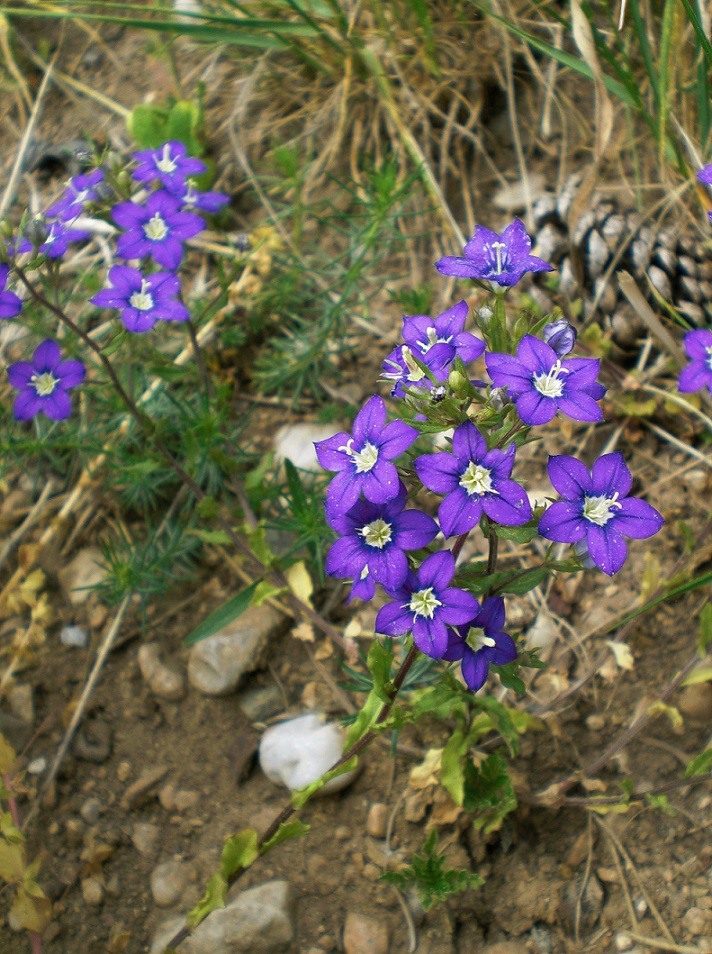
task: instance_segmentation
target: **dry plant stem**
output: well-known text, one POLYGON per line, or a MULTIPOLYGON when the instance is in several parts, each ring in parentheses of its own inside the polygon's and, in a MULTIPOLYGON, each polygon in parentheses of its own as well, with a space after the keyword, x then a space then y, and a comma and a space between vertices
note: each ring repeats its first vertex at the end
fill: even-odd
POLYGON ((212 397, 212 387, 211 382, 202 352, 197 339, 195 328, 191 319, 188 319, 186 323, 196 364, 202 381, 206 396, 208 399, 212 397))
MULTIPOLYGON (((413 645, 409 650, 388 692, 390 702, 384 703, 375 721, 375 725, 379 725, 387 719, 397 696, 410 669, 419 654, 419 650, 413 645)), ((346 764, 361 753, 374 739, 378 734, 375 728, 370 730, 351 746, 327 772, 332 772, 346 764)), ((274 836, 283 824, 291 818, 299 810, 290 803, 278 814, 258 840, 259 849, 274 836)), ((184 927, 168 942, 167 949, 171 950, 188 938, 192 932, 190 928, 184 927)), ((239 880, 247 869, 241 868, 230 878, 228 883, 230 887, 239 880)))
MULTIPOLYGON (((680 789, 712 781, 712 772, 683 779, 677 779, 660 786, 644 792, 632 794, 630 798, 630 802, 644 802, 647 796, 657 796, 680 789)), ((586 797, 573 796, 564 798, 563 805, 567 807, 592 807, 619 804, 621 800, 619 796, 586 797)))
MULTIPOLYGON (((81 328, 60 308, 43 295, 28 278, 24 268, 15 264, 14 270, 35 301, 47 308, 97 355, 118 394, 129 412, 143 431, 154 440, 154 445, 181 480, 199 501, 207 496, 200 487, 183 468, 164 444, 155 434, 155 426, 149 417, 141 412, 121 383, 111 362, 103 352, 100 345, 81 328)), ((346 652, 347 647, 340 632, 317 612, 297 598, 289 589, 286 578, 278 571, 267 572, 265 566, 254 556, 249 547, 233 529, 228 521, 218 516, 217 521, 238 551, 248 560, 260 575, 264 575, 276 585, 287 590, 286 601, 298 615, 305 616, 346 652)))

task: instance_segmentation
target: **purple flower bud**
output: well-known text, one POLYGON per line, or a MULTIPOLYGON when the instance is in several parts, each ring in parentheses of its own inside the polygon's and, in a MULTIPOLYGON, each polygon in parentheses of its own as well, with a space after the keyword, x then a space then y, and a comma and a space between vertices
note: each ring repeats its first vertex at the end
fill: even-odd
POLYGON ((577 334, 576 330, 567 320, 562 318, 554 322, 545 324, 542 335, 543 341, 549 345, 555 352, 560 359, 571 353, 575 345, 577 334))

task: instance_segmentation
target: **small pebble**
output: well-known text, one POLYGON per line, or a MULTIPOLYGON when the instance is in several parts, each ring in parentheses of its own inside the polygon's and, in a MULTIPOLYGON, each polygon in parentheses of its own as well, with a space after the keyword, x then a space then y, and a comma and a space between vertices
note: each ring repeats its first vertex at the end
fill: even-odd
POLYGON ((102 806, 101 802, 96 797, 89 797, 82 805, 80 811, 80 815, 87 825, 92 826, 96 825, 101 814, 102 806))
POLYGON ((8 691, 8 700, 12 713, 21 719, 30 726, 34 725, 35 717, 32 688, 29 684, 17 684, 10 687, 8 691))
POLYGON ((74 847, 82 844, 85 831, 85 825, 83 821, 79 819, 68 819, 65 826, 67 842, 74 847))
POLYGON ((160 907, 168 907, 174 904, 180 897, 187 883, 187 873, 185 865, 181 861, 169 860, 158 865, 151 874, 150 881, 151 892, 155 903, 160 907))
POLYGON ((605 726, 605 718, 598 714, 592 714, 586 718, 586 725, 589 730, 594 731, 601 731, 605 726))
MULTIPOLYGON (((299 789, 318 779, 323 774, 338 760, 343 750, 344 736, 341 727, 335 723, 326 723, 318 713, 310 713, 273 726, 265 732, 260 742, 259 753, 260 768, 273 783, 283 785, 291 790, 299 789)), ((338 791, 349 785, 358 775, 358 768, 331 779, 317 793, 324 795, 338 791)))
POLYGON ((346 917, 343 938, 343 945, 345 954, 388 954, 389 942, 389 934, 387 926, 367 916, 354 912, 349 912, 346 917))
POLYGON ((84 648, 88 642, 88 634, 87 630, 80 626, 72 625, 62 627, 60 634, 60 641, 63 645, 80 648, 84 648))
POLYGON ((81 883, 82 896, 86 904, 93 907, 98 907, 103 903, 105 891, 101 882, 97 878, 91 877, 83 880, 81 883))
POLYGON ((33 775, 40 775, 47 769, 47 759, 43 757, 39 757, 34 759, 28 764, 27 769, 28 774, 33 775))
POLYGON ((386 834, 388 818, 388 808, 384 803, 376 802, 370 806, 367 818, 366 827, 367 833, 372 837, 380 839, 385 838, 386 834))
POLYGON ((190 810, 200 801, 200 792, 189 790, 180 790, 175 793, 174 800, 174 807, 177 812, 184 812, 190 810))
POLYGON ((149 823, 137 823, 134 828, 131 838, 134 845, 141 855, 148 856, 152 855, 156 852, 160 833, 158 827, 149 823))
POLYGON ((161 658, 160 647, 157 642, 150 642, 141 646, 138 652, 138 662, 143 677, 152 693, 157 697, 169 701, 179 701, 185 696, 185 681, 182 674, 164 663, 161 658))
POLYGON ((128 787, 121 800, 121 807, 126 810, 134 809, 152 796, 157 785, 165 776, 170 769, 166 766, 157 766, 144 770, 138 780, 128 787))
POLYGON ((632 939, 624 932, 618 932, 615 936, 615 946, 617 951, 629 951, 633 945, 632 939))

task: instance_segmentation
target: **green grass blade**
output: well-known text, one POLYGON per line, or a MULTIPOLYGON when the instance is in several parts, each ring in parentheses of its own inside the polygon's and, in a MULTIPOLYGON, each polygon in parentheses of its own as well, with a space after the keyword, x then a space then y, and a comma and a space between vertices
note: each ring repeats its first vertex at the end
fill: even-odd
POLYGON ((252 599, 260 582, 255 582, 229 600, 194 629, 184 640, 185 645, 192 645, 213 635, 231 623, 249 608, 252 599))
POLYGON ((692 0, 682 0, 682 4, 696 35, 699 45, 708 61, 710 66, 712 66, 712 45, 705 32, 696 10, 693 4, 692 0))

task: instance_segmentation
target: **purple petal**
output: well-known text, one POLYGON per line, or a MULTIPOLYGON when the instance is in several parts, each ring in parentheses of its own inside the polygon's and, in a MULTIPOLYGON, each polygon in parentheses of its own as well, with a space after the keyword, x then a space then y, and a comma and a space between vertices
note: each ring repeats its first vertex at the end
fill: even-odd
POLYGON ((505 625, 506 615, 504 599, 501 597, 490 597, 482 603, 480 611, 477 616, 472 622, 472 624, 483 628, 487 634, 494 638, 494 634, 500 632, 505 625))
POLYGON ((632 487, 633 477, 620 451, 600 456, 595 462, 592 469, 592 490, 594 495, 598 496, 603 495, 611 499, 616 492, 621 497, 627 497, 632 487))
POLYGON ((404 550, 414 550, 423 548, 431 542, 439 532, 439 528, 433 518, 419 510, 409 510, 403 512, 398 520, 394 540, 399 547, 404 550))
POLYGON ((42 402, 34 390, 34 388, 29 388, 20 392, 15 399, 13 409, 13 414, 16 420, 28 420, 33 418, 41 410, 42 402))
POLYGON ((124 202, 112 207, 111 214, 116 224, 125 229, 135 229, 150 217, 142 206, 132 202, 124 202))
POLYGON ((54 371, 60 362, 61 355, 59 345, 54 341, 50 339, 44 341, 38 346, 33 355, 33 364, 36 370, 41 372, 48 371, 54 371))
POLYGON ((468 332, 460 332, 453 337, 452 342, 456 349, 457 354, 461 357, 462 361, 467 364, 478 359, 484 352, 486 348, 486 343, 475 335, 468 332))
POLYGON ((423 455, 415 459, 414 464, 417 475, 426 488, 437 493, 446 494, 457 488, 462 469, 462 466, 456 457, 446 452, 423 455))
POLYGON ((497 483, 497 494, 485 494, 482 500, 483 510, 495 522, 507 526, 517 526, 525 523, 531 519, 532 515, 531 506, 527 495, 521 486, 514 481, 506 480, 497 483))
POLYGON ((463 331, 469 310, 469 306, 465 300, 461 300, 450 308, 443 312, 434 319, 433 324, 436 330, 438 337, 445 338, 458 334, 463 331))
POLYGON ((517 412, 524 423, 531 426, 539 426, 550 422, 555 416, 557 409, 557 401, 552 398, 546 397, 534 389, 519 396, 516 401, 517 412))
POLYGON ((193 213, 187 212, 178 212, 170 217, 169 223, 171 234, 179 239, 186 240, 196 235, 205 229, 205 220, 201 217, 193 213))
POLYGON ((130 260, 139 259, 143 258, 151 253, 151 243, 144 237, 142 232, 133 231, 124 233, 119 236, 117 243, 117 256, 130 260))
POLYGON ((367 602, 373 599, 375 592, 375 583, 371 575, 369 574, 362 579, 358 578, 354 582, 346 602, 347 604, 356 599, 360 599, 367 602))
POLYGON ((331 513, 335 516, 348 512, 358 499, 360 491, 359 481, 354 479, 353 473, 349 471, 341 471, 331 482, 328 487, 326 501, 327 514, 331 513))
POLYGON ((22 309, 22 301, 16 294, 10 291, 2 291, 0 294, 0 319, 9 319, 14 317, 20 313, 22 309))
POLYGON ((476 598, 471 594, 458 588, 446 588, 439 593, 439 598, 444 604, 438 611, 438 615, 447 625, 462 625, 471 621, 479 608, 479 604, 476 598))
POLYGON ((487 453, 487 446, 483 437, 473 423, 468 421, 458 426, 453 433, 452 444, 454 455, 465 465, 472 461, 479 463, 487 453))
POLYGON ((358 540, 353 537, 349 536, 336 540, 331 547, 326 557, 325 566, 326 573, 331 576, 357 578, 368 561, 367 555, 363 552, 358 540))
POLYGON ((412 632, 414 644, 426 655, 435 659, 441 658, 448 646, 448 634, 445 624, 437 617, 427 619, 419 617, 414 620, 412 632))
POLYGON ((151 247, 150 252, 156 263, 171 270, 177 269, 181 262, 183 255, 183 244, 177 239, 169 236, 159 242, 150 242, 151 247))
POLYGON ((349 438, 348 434, 344 432, 339 432, 331 437, 322 441, 314 442, 314 446, 317 458, 322 468, 328 471, 342 471, 350 465, 351 459, 344 451, 339 449, 347 446, 349 438))
POLYGON ((129 332, 136 333, 144 333, 150 330, 155 326, 158 316, 155 309, 148 311, 144 311, 132 308, 126 308, 121 312, 120 317, 125 327, 129 332))
POLYGON ((375 438, 379 438, 386 423, 386 408, 385 403, 379 395, 373 395, 365 404, 356 416, 353 426, 353 438, 356 445, 360 446, 369 438, 375 444, 375 438))
POLYGON ((571 392, 567 385, 564 396, 557 399, 558 408, 563 413, 575 420, 587 422, 598 422, 603 420, 603 414, 601 409, 594 398, 584 391, 571 392))
POLYGON ((707 387, 712 391, 712 373, 707 364, 701 361, 694 361, 681 372, 678 384, 678 390, 682 393, 690 393, 695 392, 707 387))
POLYGON ((31 378, 36 372, 34 366, 28 362, 17 362, 7 368, 8 379, 14 388, 24 388, 28 386, 31 378))
POLYGON ((469 689, 474 692, 478 691, 484 684, 487 678, 489 670, 489 662, 487 656, 481 652, 473 652, 471 650, 465 652, 461 665, 461 670, 463 678, 469 689))
POLYGON ((551 505, 545 512, 541 518, 538 527, 539 534, 549 540, 562 543, 574 543, 580 541, 586 535, 588 522, 583 518, 580 504, 560 501, 551 505))
POLYGON ((584 496, 593 494, 593 485, 591 476, 583 463, 574 457, 563 455, 554 455, 549 457, 548 466, 549 478, 553 486, 561 496, 570 501, 581 500, 584 496))
POLYGON ((437 271, 447 276, 463 278, 475 279, 481 276, 486 270, 486 263, 466 258, 450 256, 446 256, 438 260, 435 264, 437 271))
POLYGON ((478 495, 469 496, 464 489, 458 487, 441 502, 438 513, 438 517, 443 534, 447 538, 467 532, 475 527, 481 518, 483 509, 482 498, 478 495))
POLYGON ((614 510, 614 527, 616 531, 634 539, 642 539, 650 537, 659 531, 664 523, 662 516, 650 505, 645 501, 635 498, 628 498, 621 501, 621 508, 614 510))
POLYGON ((407 558, 402 550, 394 546, 390 546, 379 552, 374 549, 374 554, 368 558, 369 570, 375 581, 383 585, 386 590, 395 591, 403 585, 407 576, 409 567, 407 558))
POLYGON ((71 414, 71 401, 66 392, 59 387, 56 387, 53 393, 44 397, 40 398, 42 403, 41 410, 49 419, 57 421, 67 419, 71 414))
POLYGON ((418 589, 432 587, 436 592, 447 588, 455 573, 455 559, 449 550, 444 550, 430 555, 422 564, 418 572, 418 589))
POLYGON ((532 388, 532 371, 511 355, 495 353, 485 353, 485 362, 487 371, 496 387, 502 388, 507 387, 511 396, 515 396, 532 388))
POLYGON ((396 467, 388 461, 380 459, 371 471, 359 475, 361 488, 366 499, 376 504, 384 504, 396 497, 399 491, 400 481, 396 467))
POLYGON ((68 360, 59 364, 54 371, 55 376, 60 379, 62 389, 70 389, 75 387, 82 383, 86 375, 86 369, 83 363, 77 360, 68 360))
POLYGON ((408 449, 418 437, 418 431, 414 428, 402 421, 397 420, 390 423, 381 431, 380 436, 374 431, 373 440, 378 436, 379 457, 388 460, 395 459, 408 449))
POLYGON ((387 604, 380 609, 377 615, 374 628, 375 632, 393 637, 399 637, 410 633, 413 627, 413 614, 400 602, 393 602, 387 604))
POLYGON ((169 300, 158 304, 153 310, 153 314, 156 320, 173 321, 186 321, 190 319, 190 313, 184 304, 178 301, 169 300))
POLYGON ((496 642, 496 646, 491 651, 490 660, 496 665, 504 665, 515 660, 518 654, 515 643, 507 633, 499 632, 492 636, 496 642))
POLYGON ((699 360, 708 363, 710 356, 710 351, 707 349, 712 349, 712 330, 708 329, 696 329, 686 333, 684 339, 684 344, 685 350, 689 358, 699 360))
POLYGON ((612 521, 607 526, 603 527, 589 524, 586 536, 587 545, 590 556, 598 568, 607 575, 612 576, 619 571, 625 561, 627 554, 627 546, 621 534, 617 532, 612 521))
POLYGON ((543 341, 531 335, 524 335, 517 348, 517 359, 534 374, 549 373, 559 359, 553 349, 543 341))

